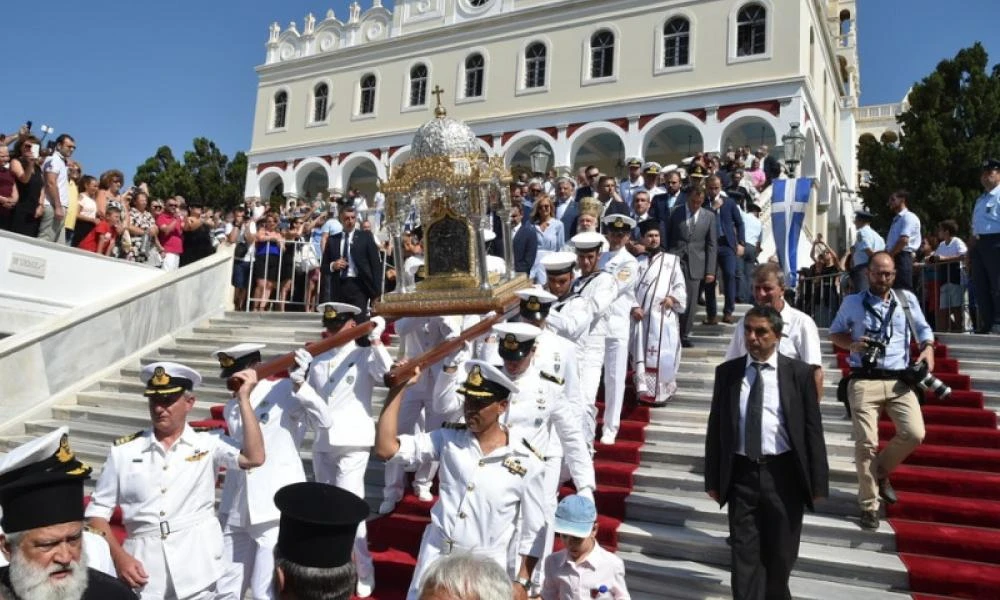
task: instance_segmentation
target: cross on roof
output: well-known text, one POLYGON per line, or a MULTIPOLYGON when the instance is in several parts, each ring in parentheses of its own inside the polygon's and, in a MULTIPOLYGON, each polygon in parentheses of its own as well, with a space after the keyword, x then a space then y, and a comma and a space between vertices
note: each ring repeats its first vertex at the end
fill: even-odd
POLYGON ((435 110, 435 115, 440 116, 444 116, 446 113, 444 108, 441 102, 441 95, 445 92, 439 85, 435 85, 435 86, 431 93, 436 97, 437 104, 435 110))

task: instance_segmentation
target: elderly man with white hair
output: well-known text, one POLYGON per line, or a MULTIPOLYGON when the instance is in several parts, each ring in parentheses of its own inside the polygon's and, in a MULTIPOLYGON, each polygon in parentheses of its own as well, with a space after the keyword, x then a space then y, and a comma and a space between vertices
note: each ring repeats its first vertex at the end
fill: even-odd
POLYGON ((108 574, 88 567, 88 555, 91 548, 101 548, 86 540, 83 519, 83 485, 92 469, 78 460, 70 448, 67 428, 63 427, 14 449, 0 464, 0 504, 3 510, 2 523, 5 533, 0 536, 0 550, 11 564, 0 568, 0 598, 7 600, 135 600, 135 594, 125 585, 108 574))
POLYGON ((469 553, 460 553, 442 558, 430 567, 423 579, 418 600, 510 600, 512 596, 509 578, 503 568, 494 561, 486 557, 469 553))

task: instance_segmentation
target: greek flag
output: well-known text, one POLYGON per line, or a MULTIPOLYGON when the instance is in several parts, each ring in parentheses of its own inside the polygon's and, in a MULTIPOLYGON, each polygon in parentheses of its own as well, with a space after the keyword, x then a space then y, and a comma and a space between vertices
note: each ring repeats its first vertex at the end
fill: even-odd
POLYGON ((812 186, 812 178, 796 178, 794 179, 777 179, 772 182, 772 199, 771 206, 772 228, 777 254, 785 273, 787 286, 794 289, 797 283, 798 257, 798 245, 812 186))

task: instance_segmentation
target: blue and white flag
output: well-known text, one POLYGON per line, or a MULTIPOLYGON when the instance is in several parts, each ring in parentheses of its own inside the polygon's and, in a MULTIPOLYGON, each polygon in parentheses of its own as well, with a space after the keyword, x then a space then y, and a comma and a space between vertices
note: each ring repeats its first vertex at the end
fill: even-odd
POLYGON ((772 228, 777 254, 786 276, 786 285, 793 290, 797 284, 798 268, 798 245, 813 182, 812 178, 796 178, 794 179, 775 179, 772 183, 772 197, 771 206, 772 228))

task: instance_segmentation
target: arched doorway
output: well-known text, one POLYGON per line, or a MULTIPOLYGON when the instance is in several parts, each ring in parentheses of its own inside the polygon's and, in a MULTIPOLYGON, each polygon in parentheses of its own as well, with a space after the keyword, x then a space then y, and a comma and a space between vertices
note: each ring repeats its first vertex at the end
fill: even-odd
POLYGON ((266 206, 273 208, 281 207, 284 203, 284 183, 281 174, 275 170, 263 173, 260 177, 259 182, 260 197, 266 206))
POLYGON ((721 151, 726 152, 730 147, 737 149, 742 146, 748 146, 754 151, 761 146, 766 145, 773 150, 777 145, 778 140, 774 129, 768 121, 761 117, 752 115, 737 118, 727 125, 721 137, 721 151))
POLYGON ((545 135, 526 133, 509 141, 504 153, 505 163, 516 178, 525 173, 529 178, 534 174, 531 157, 531 153, 540 145, 544 146, 550 156, 546 163, 545 168, 541 173, 553 167, 555 156, 552 140, 545 135))
POLYGON ((324 165, 317 163, 311 163, 300 166, 297 176, 297 184, 299 195, 303 202, 310 203, 318 200, 323 201, 327 199, 329 195, 330 182, 327 170, 324 165))
POLYGON ((680 164, 683 159, 704 150, 704 142, 700 130, 692 124, 681 121, 667 121, 649 130, 645 137, 642 156, 643 160, 656 162, 663 166, 671 164, 680 164))
POLYGON ((625 147, 621 135, 609 125, 603 125, 591 124, 595 125, 588 130, 579 132, 572 141, 571 150, 571 164, 574 171, 582 167, 593 165, 599 168, 602 173, 620 178, 624 175, 625 147))
POLYGON ((375 166, 369 161, 362 161, 357 164, 349 173, 345 173, 345 195, 348 189, 356 189, 360 193, 370 200, 378 190, 379 178, 375 166))

